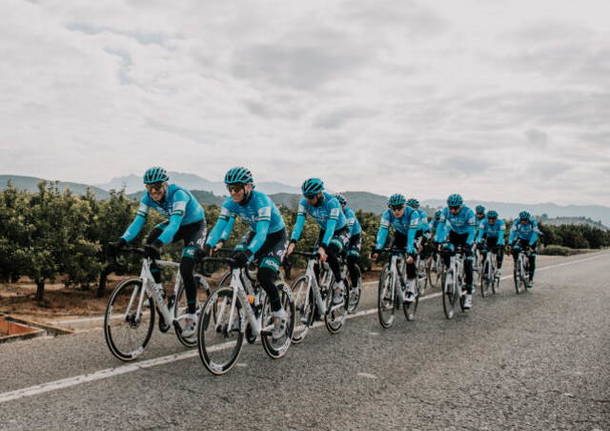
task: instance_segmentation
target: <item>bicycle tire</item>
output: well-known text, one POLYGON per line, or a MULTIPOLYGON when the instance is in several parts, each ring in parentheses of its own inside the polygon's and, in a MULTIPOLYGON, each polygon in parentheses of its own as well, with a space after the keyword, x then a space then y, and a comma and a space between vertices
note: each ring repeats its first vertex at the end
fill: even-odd
MULTIPOLYGON (((121 328, 126 329, 127 338, 132 339, 134 334, 131 330, 135 331, 140 328, 142 320, 138 322, 134 320, 135 306, 137 310, 138 299, 143 288, 141 279, 129 279, 120 283, 113 291, 108 301, 104 317, 104 331, 105 339, 109 349, 114 356, 125 362, 132 361, 139 357, 145 350, 151 338, 154 327, 155 319, 155 305, 153 300, 145 291, 142 307, 147 309, 149 314, 148 318, 142 327, 143 331, 134 345, 129 347, 123 346, 119 339, 121 328), (119 316, 124 314, 124 318, 113 316, 113 311, 121 306, 117 301, 121 299, 124 301, 133 297, 135 300, 126 305, 130 308, 124 312, 119 313, 119 316), (129 310, 134 310, 132 314, 129 310), (129 291, 130 288, 135 290, 129 291)), ((145 312, 141 312, 143 317, 145 312)))
MULTIPOLYGON (((289 315, 285 334, 281 342, 274 341, 271 334, 261 334, 261 342, 265 351, 271 358, 276 359, 282 358, 287 352, 291 344, 296 315, 295 304, 290 293, 284 284, 278 285, 278 291, 283 308, 289 315)), ((263 305, 261 322, 263 327, 273 325, 270 315, 271 311, 269 298, 267 295, 263 305)))
MULTIPOLYGON (((201 315, 200 311, 202 306, 209 297, 210 288, 205 279, 197 277, 195 278, 196 286, 196 292, 198 296, 205 293, 206 297, 198 298, 198 313, 201 315)), ((174 319, 178 319, 182 314, 186 313, 186 301, 181 308, 180 305, 185 294, 185 288, 184 283, 181 283, 177 291, 173 313, 174 319)), ((193 348, 197 346, 197 340, 196 336, 190 339, 183 337, 181 331, 176 329, 175 332, 177 338, 181 344, 188 348, 193 348)))
POLYGON ((405 317, 407 321, 414 321, 418 305, 421 292, 420 286, 421 282, 416 278, 414 282, 416 283, 415 289, 416 293, 415 299, 411 302, 403 302, 403 312, 405 317))
POLYGON ((389 328, 393 325, 394 321, 396 295, 395 290, 395 282, 389 269, 387 263, 382 270, 378 285, 378 299, 377 303, 378 307, 378 318, 381 325, 385 329, 389 328), (383 313, 389 310, 389 316, 386 317, 383 313))
POLYGON ((349 302, 349 291, 344 281, 343 306, 335 310, 330 310, 333 308, 334 284, 334 277, 331 278, 331 287, 326 298, 326 309, 327 311, 324 317, 325 325, 330 334, 337 334, 342 330, 347 314, 347 310, 349 302))
POLYGON ((455 306, 457 299, 457 290, 455 285, 456 281, 454 272, 451 268, 443 273, 442 282, 443 293, 442 296, 443 308, 446 319, 452 319, 455 314, 455 306))
POLYGON ((348 313, 351 314, 355 312, 359 304, 361 298, 362 290, 362 278, 361 271, 358 264, 355 265, 358 275, 358 283, 355 288, 350 285, 349 302, 348 309, 348 313))
POLYGON ((241 328, 244 326, 243 305, 236 294, 233 312, 233 321, 229 322, 219 321, 229 316, 233 302, 233 289, 224 287, 216 290, 206 302, 201 312, 197 327, 198 350, 201 361, 207 370, 214 375, 222 375, 230 371, 237 361, 243 348, 244 334, 241 328), (232 348, 227 359, 216 360, 216 353, 232 348), (234 337, 234 340, 226 341, 230 337, 234 337))
POLYGON ((481 272, 480 281, 480 286, 481 296, 484 297, 489 296, 490 286, 491 281, 489 275, 490 270, 489 269, 489 263, 486 258, 483 264, 483 267, 481 272))
POLYGON ((291 287, 293 294, 293 299, 295 306, 295 326, 292 335, 292 343, 295 344, 301 343, 305 338, 314 321, 315 309, 315 300, 313 292, 310 286, 307 292, 299 291, 301 284, 306 290, 307 282, 307 277, 303 275, 299 277, 292 283, 291 287), (301 323, 304 327, 300 327, 301 323))

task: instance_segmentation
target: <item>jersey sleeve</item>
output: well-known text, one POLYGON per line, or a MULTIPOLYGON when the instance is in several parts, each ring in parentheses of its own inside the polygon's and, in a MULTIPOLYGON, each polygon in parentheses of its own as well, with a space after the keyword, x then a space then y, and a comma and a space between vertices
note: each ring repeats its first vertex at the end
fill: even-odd
POLYGON ((236 218, 235 214, 231 214, 220 237, 220 241, 227 241, 230 236, 232 232, 236 219, 236 218))
POLYGON ((375 249, 382 249, 384 246, 387 239, 390 223, 389 213, 387 209, 382 215, 380 221, 380 225, 377 234, 376 240, 376 244, 375 249))
POLYGON ((137 237, 145 223, 150 208, 146 202, 146 195, 144 195, 141 200, 137 209, 135 218, 126 230, 122 236, 125 241, 130 242, 134 240, 137 237))
POLYGON ((257 214, 255 230, 255 235, 247 248, 254 254, 262 247, 267 238, 271 222, 272 206, 271 200, 266 195, 260 195, 257 199, 256 203, 257 205, 257 214))
POLYGON ((512 224, 508 240, 509 244, 513 244, 515 240, 515 238, 517 234, 517 229, 518 219, 514 219, 512 224))
POLYGON ((469 246, 473 244, 475 235, 476 220, 476 216, 472 210, 470 210, 467 216, 467 230, 468 236, 466 240, 466 244, 469 245, 469 246))
POLYGON ((499 220, 496 222, 500 223, 498 236, 497 245, 504 245, 505 243, 505 236, 506 226, 503 220, 499 220))
POLYGON ((406 249, 408 253, 414 253, 414 242, 416 234, 420 226, 420 216, 418 211, 413 211, 410 215, 409 219, 409 223, 407 235, 407 240, 406 249))
POLYGON ((225 202, 222 207, 218 218, 214 226, 207 239, 206 244, 213 248, 217 244, 224 232, 225 228, 228 223, 230 218, 233 218, 230 209, 230 203, 229 198, 225 202))
POLYGON ((538 228, 538 224, 537 221, 533 220, 531 221, 532 225, 532 234, 530 238, 529 243, 530 247, 532 245, 538 240, 540 232, 538 228))
POLYGON ((446 237, 446 214, 445 210, 443 210, 438 221, 437 225, 435 238, 435 242, 444 242, 446 237))
POLYGON ((297 211, 297 215, 295 223, 291 237, 291 241, 295 242, 299 240, 301 236, 304 225, 306 214, 306 203, 305 199, 301 199, 300 203, 299 203, 297 211))
POLYGON ((329 214, 325 229, 325 234, 322 240, 322 244, 326 245, 327 247, 334 234, 335 230, 341 211, 340 205, 337 200, 334 200, 329 203, 329 214))
POLYGON ((171 243, 182 222, 186 210, 186 206, 190 198, 184 191, 179 190, 173 195, 174 199, 170 214, 169 223, 158 238, 163 244, 171 243))
POLYGON ((485 231, 485 224, 483 220, 479 225, 478 227, 475 241, 477 242, 481 242, 483 238, 485 231))

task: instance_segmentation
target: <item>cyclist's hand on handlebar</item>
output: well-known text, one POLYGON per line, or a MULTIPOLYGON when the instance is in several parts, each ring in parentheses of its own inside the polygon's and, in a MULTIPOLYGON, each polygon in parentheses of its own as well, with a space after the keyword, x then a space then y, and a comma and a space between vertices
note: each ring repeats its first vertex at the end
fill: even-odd
POLYGON ((286 251, 285 256, 286 258, 290 256, 294 250, 296 246, 296 243, 291 241, 288 246, 286 251))
POLYGON ((108 243, 108 249, 109 253, 113 254, 117 254, 116 253, 127 245, 127 241, 123 238, 121 236, 116 242, 112 242, 108 243))
MULTIPOLYGON (((217 252, 224 247, 224 241, 220 240, 216 245, 211 251, 213 253, 217 252)), ((211 253, 207 254, 210 255, 210 254, 211 253)))
POLYGON ((318 252, 320 259, 321 262, 326 262, 328 256, 327 255, 326 251, 324 247, 319 247, 318 252))
POLYGON ((159 239, 155 239, 153 242, 144 246, 144 253, 146 258, 158 259, 160 255, 160 251, 163 244, 159 239))
POLYGON ((248 262, 248 261, 252 255, 251 251, 247 249, 243 249, 245 250, 240 250, 236 251, 233 255, 233 259, 234 259, 237 266, 240 267, 245 267, 248 262))
POLYGON ((409 254, 406 260, 407 265, 408 264, 412 264, 414 263, 414 259, 412 254, 409 254))

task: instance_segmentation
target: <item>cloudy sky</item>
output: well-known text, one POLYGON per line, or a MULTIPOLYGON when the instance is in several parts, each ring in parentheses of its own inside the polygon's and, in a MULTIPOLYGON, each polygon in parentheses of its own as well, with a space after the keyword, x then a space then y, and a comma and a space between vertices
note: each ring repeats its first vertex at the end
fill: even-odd
POLYGON ((170 170, 194 173, 212 180, 220 180, 227 168, 238 164, 250 167, 259 181, 278 181, 297 186, 308 176, 320 176, 334 190, 363 190, 385 194, 399 191, 425 200, 459 192, 470 199, 610 205, 610 4, 605 0, 533 0, 253 1, 192 1, 106 0, 102 2, 58 0, 23 1, 3 0, 0 7, 0 174, 16 174, 97 184, 159 164, 170 170))

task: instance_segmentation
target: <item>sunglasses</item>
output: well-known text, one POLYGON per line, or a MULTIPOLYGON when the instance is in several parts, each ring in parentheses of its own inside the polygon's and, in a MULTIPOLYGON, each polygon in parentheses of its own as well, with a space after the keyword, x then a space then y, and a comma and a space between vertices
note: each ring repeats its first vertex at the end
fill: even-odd
POLYGON ((163 187, 164 183, 162 182, 156 182, 158 183, 146 184, 146 189, 149 191, 160 191, 163 187))
POLYGON ((450 206, 449 209, 453 211, 456 211, 460 209, 460 206, 450 206))
POLYGON ((390 208, 394 211, 399 211, 403 209, 404 207, 404 205, 399 205, 395 206, 390 206, 390 208))
POLYGON ((227 187, 228 191, 233 193, 237 193, 244 189, 244 185, 242 184, 228 184, 227 187))
POLYGON ((304 195, 306 199, 311 200, 315 198, 316 196, 317 198, 317 193, 315 194, 306 194, 304 195))

